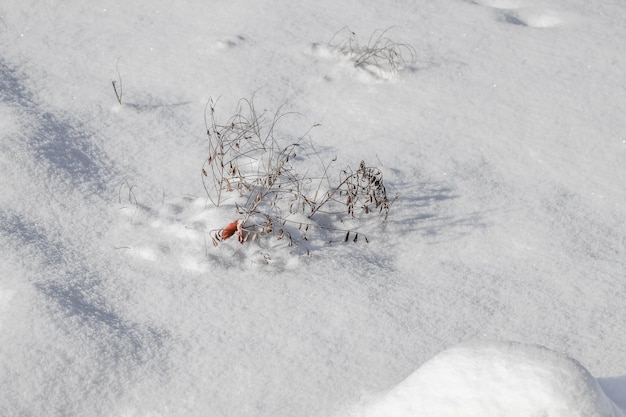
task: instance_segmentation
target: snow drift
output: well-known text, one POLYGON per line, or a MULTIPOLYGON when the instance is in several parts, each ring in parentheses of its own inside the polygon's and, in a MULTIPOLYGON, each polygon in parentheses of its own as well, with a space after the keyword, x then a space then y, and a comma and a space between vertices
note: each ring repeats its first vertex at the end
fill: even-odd
POLYGON ((364 417, 412 417, 443 416, 488 417, 492 416, 609 417, 624 417, 623 413, 605 394, 597 380, 578 361, 541 346, 509 342, 473 342, 459 345, 437 355, 389 392, 354 411, 349 415, 364 417))

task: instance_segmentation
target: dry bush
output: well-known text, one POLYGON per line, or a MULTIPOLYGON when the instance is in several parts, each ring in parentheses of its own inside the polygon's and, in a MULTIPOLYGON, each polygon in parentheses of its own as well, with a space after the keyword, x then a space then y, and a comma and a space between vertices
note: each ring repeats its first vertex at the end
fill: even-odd
POLYGON ((209 140, 209 155, 202 166, 202 179, 209 201, 217 208, 228 202, 236 209, 235 219, 223 228, 211 232, 214 245, 235 235, 241 243, 256 240, 263 235, 271 235, 279 239, 287 238, 290 245, 304 246, 308 253, 311 234, 317 232, 316 238, 333 241, 327 234, 338 234, 356 241, 361 236, 367 241, 367 237, 354 230, 337 227, 336 223, 346 217, 354 219, 366 214, 378 212, 381 220, 386 220, 392 202, 387 195, 381 171, 362 162, 356 170, 349 168, 340 171, 337 182, 334 186, 329 170, 336 158, 324 163, 312 143, 308 133, 293 140, 286 138, 278 139, 275 130, 277 122, 288 114, 277 112, 270 119, 263 113, 258 113, 252 99, 241 99, 233 115, 223 123, 217 123, 215 109, 216 103, 211 99, 208 104, 207 133, 209 140))

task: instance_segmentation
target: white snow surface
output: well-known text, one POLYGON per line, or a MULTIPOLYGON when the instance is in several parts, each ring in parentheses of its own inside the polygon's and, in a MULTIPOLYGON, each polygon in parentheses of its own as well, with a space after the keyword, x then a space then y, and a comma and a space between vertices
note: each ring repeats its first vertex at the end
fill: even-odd
POLYGON ((590 417, 594 416, 619 417, 625 414, 607 397, 597 381, 580 363, 573 359, 540 346, 527 344, 483 341, 463 344, 444 351, 427 362, 404 381, 380 398, 366 402, 359 407, 355 407, 350 414, 356 416, 382 417, 435 416, 474 416, 478 417, 517 416, 590 417))
POLYGON ((0 3, 0 416, 238 416, 451 415, 461 406, 465 415, 550 415, 621 416, 626 408, 626 88, 626 3, 620 0, 384 0, 292 2, 286 1, 86 1, 27 0, 0 3), (315 152, 298 156, 306 173, 336 158, 328 172, 359 166, 361 159, 381 170, 389 194, 397 197, 384 224, 372 217, 359 224, 327 218, 331 227, 357 227, 370 241, 325 243, 325 235, 312 235, 305 253, 276 238, 241 244, 234 239, 212 246, 209 233, 237 219, 233 199, 218 209, 209 204, 200 173, 209 151, 205 120, 207 102, 219 98, 216 115, 226 121, 240 99, 253 97, 259 111, 290 113, 276 124, 274 135, 287 144, 307 133, 315 152), (358 66, 327 43, 337 34, 353 31, 361 44, 387 28, 386 36, 414 48, 415 62, 398 71, 379 65, 358 66), (122 93, 120 105, 111 84, 114 80, 122 93))

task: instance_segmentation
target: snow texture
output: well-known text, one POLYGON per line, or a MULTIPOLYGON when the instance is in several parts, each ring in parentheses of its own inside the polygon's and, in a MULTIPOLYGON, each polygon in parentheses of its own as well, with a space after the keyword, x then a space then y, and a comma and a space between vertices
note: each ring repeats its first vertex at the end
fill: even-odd
POLYGON ((596 380, 580 363, 573 359, 540 346, 516 343, 492 342, 472 342, 453 347, 437 355, 422 366, 405 380, 380 398, 361 406, 361 410, 353 410, 350 415, 374 417, 449 416, 488 417, 492 416, 613 417, 623 417, 623 413, 606 395, 596 380))
POLYGON ((564 409, 616 417, 626 409, 626 118, 626 24, 626 3, 618 0, 364 0, 299 2, 238 0, 45 1, 0 2, 0 416, 334 416, 358 411, 370 416, 388 406, 390 414, 418 404, 441 416, 461 402, 474 415, 488 407, 537 407, 524 415, 558 415, 564 409), (256 108, 267 117, 284 112, 272 133, 285 146, 304 136, 309 152, 298 154, 299 174, 319 176, 322 165, 332 181, 362 161, 381 170, 392 205, 386 222, 337 216, 317 219, 304 251, 274 237, 241 244, 234 238, 213 246, 211 234, 238 219, 237 195, 229 194, 218 209, 208 201, 201 170, 208 157, 207 104, 215 100, 218 120, 229 120, 241 99, 254 97, 256 108), (367 235, 369 243, 342 239, 349 227, 367 235), (341 48, 352 35, 355 52, 341 48), (493 340, 517 341, 552 349, 539 348, 493 340), (363 399, 381 399, 365 410, 363 399), (486 401, 471 404, 470 394, 486 401))

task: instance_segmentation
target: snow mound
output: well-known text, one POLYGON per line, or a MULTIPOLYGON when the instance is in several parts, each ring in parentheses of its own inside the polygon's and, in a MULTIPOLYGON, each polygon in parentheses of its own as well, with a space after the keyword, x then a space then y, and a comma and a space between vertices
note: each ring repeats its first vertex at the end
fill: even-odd
POLYGON ((438 354, 397 386, 379 398, 358 407, 349 415, 367 417, 459 416, 470 417, 508 416, 591 417, 624 417, 622 411, 607 397, 597 381, 578 361, 543 347, 510 342, 474 342, 457 346, 438 354))

